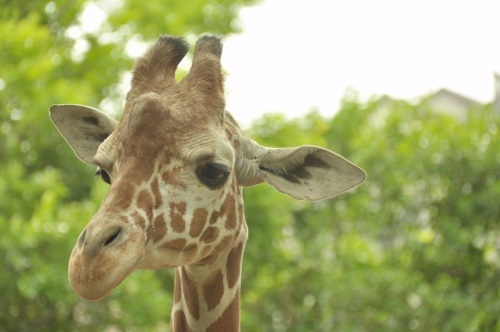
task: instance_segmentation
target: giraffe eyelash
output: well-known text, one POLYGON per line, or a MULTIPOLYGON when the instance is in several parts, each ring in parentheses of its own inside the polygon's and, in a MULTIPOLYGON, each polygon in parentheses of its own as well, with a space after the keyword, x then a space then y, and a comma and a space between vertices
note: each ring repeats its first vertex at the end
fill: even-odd
POLYGON ((106 171, 99 167, 94 174, 94 176, 99 176, 102 180, 104 182, 108 184, 111 184, 111 180, 109 175, 106 171))

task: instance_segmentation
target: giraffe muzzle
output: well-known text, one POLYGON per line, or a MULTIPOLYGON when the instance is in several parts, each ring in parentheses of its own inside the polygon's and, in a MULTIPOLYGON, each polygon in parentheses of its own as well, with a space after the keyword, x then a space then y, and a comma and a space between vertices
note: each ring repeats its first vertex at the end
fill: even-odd
POLYGON ((133 226, 94 218, 80 235, 70 257, 68 274, 71 286, 77 294, 88 300, 97 300, 105 296, 113 289, 120 284, 122 280, 134 270, 143 258, 145 249, 144 234, 141 230, 133 226))

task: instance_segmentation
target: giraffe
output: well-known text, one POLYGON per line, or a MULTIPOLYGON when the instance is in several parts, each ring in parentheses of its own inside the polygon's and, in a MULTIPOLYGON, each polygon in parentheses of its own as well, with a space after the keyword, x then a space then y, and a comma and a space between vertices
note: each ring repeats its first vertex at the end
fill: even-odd
POLYGON ((100 207, 78 238, 69 259, 68 276, 73 290, 84 299, 98 301, 120 284, 133 270, 141 269, 175 268, 174 291, 170 325, 172 331, 240 331, 240 302, 242 258, 248 231, 243 211, 242 188, 264 182, 297 199, 319 200, 335 196, 362 183, 366 176, 363 170, 337 154, 317 146, 303 146, 292 148, 270 148, 261 146, 245 135, 225 108, 221 63, 222 45, 219 37, 204 35, 196 42, 190 71, 180 82, 175 79, 176 68, 190 48, 183 38, 162 35, 136 63, 122 116, 119 122, 93 107, 71 104, 51 105, 49 117, 81 161, 97 166, 97 173, 110 187, 100 207))

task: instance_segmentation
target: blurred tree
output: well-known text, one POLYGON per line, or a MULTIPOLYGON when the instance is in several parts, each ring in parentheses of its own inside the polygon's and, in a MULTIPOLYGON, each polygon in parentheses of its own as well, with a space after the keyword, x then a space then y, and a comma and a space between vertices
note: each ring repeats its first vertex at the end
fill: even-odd
POLYGON ((78 234, 98 208, 106 187, 91 177, 93 167, 80 163, 51 124, 48 115, 48 107, 55 103, 78 103, 98 106, 116 116, 120 111, 127 88, 127 72, 144 44, 165 33, 192 36, 206 31, 226 35, 238 31, 237 12, 242 6, 251 5, 255 0, 169 1, 106 0, 86 1, 82 0, 20 1, 0 0, 0 184, 0 259, 2 266, 0 277, 0 327, 6 331, 59 331, 128 330, 165 330, 168 323, 170 292, 158 292, 172 277, 163 271, 136 273, 110 297, 97 303, 83 302, 71 290, 67 281, 67 260, 78 234), (117 300, 121 298, 146 298, 145 302, 117 300))
POLYGON ((268 116, 256 122, 251 130, 254 138, 271 146, 282 145, 285 136, 289 145, 297 145, 307 141, 317 144, 326 141, 331 149, 347 156, 367 171, 368 179, 353 195, 344 195, 332 200, 315 203, 300 202, 296 204, 273 194, 273 190, 264 186, 246 191, 246 208, 250 231, 243 284, 248 293, 250 304, 255 307, 251 315, 244 315, 244 323, 258 331, 407 331, 500 331, 500 303, 500 209, 497 201, 500 196, 500 162, 499 119, 494 117, 490 105, 471 113, 466 123, 432 112, 424 101, 415 105, 400 101, 384 105, 377 100, 364 104, 359 103, 352 94, 347 94, 339 113, 332 120, 322 119, 315 113, 287 123, 282 116, 268 116), (259 265, 247 264, 264 244, 263 234, 272 234, 272 250, 259 256, 259 265), (312 123, 317 130, 303 131, 303 124, 312 123), (263 301, 259 293, 267 294, 263 301))

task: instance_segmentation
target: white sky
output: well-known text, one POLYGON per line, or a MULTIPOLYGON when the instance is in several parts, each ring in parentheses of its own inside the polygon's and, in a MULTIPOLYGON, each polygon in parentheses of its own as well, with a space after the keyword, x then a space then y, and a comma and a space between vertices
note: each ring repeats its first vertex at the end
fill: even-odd
POLYGON ((240 10, 240 17, 244 32, 225 39, 222 63, 226 73, 226 88, 227 108, 244 127, 266 112, 281 112, 290 117, 298 116, 316 107, 326 116, 332 116, 338 109, 340 100, 348 87, 354 88, 363 100, 373 95, 388 94, 396 98, 414 99, 444 87, 482 102, 490 102, 493 97, 493 72, 500 72, 500 1, 490 0, 299 0, 263 0, 260 5, 240 10))

